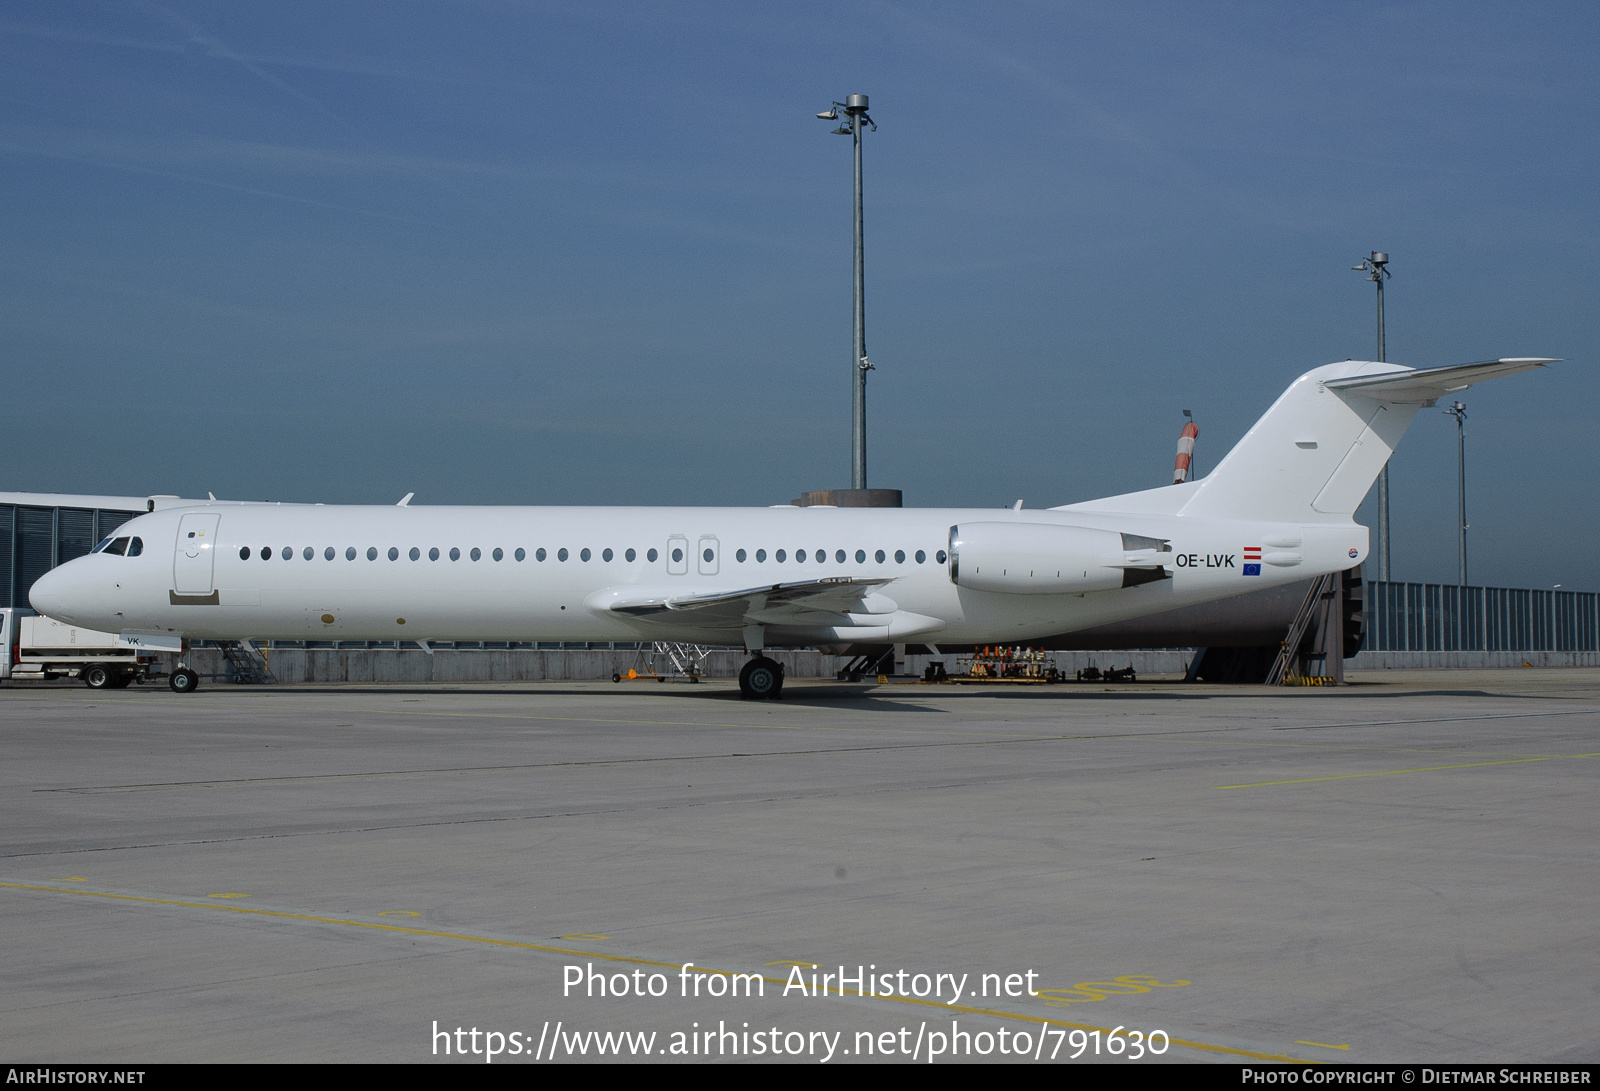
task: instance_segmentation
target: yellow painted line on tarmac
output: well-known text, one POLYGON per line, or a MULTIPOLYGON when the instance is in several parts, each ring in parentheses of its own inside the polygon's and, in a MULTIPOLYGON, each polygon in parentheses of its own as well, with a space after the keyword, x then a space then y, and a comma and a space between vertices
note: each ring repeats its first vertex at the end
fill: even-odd
MULTIPOLYGON (((203 902, 0 881, 0 888, 97 898, 126 902, 221 911, 252 916, 350 927, 386 933, 443 939, 681 971, 683 965, 627 955, 602 953, 464 933, 433 930, 213 902, 203 902)), ((1114 1029, 1004 1010, 973 1007, 914 997, 883 996, 875 998, 941 1010, 1100 1033, 1111 1037, 1114 1029)), ((1170 1037, 1170 1044, 1201 1051, 1285 1063, 1318 1063, 1306 1059, 1170 1037)), ((730 974, 734 972, 704 966, 695 966, 696 972, 730 974)), ((787 979, 761 976, 765 982, 781 986, 787 984, 787 979)), ((841 996, 846 995, 841 987, 829 989, 841 996)))
POLYGON ((1296 1044, 1315 1046, 1330 1049, 1347 1051, 1351 1048, 1349 1044, 1342 1044, 1336 1045, 1305 1040, 1296 1040, 1296 1044))
POLYGON ((1230 785, 1216 786, 1218 790, 1308 783, 1333 780, 1439 771, 1579 758, 1591 758, 1600 757, 1600 752, 1594 753, 1546 756, 1406 769, 1377 771, 1230 785))

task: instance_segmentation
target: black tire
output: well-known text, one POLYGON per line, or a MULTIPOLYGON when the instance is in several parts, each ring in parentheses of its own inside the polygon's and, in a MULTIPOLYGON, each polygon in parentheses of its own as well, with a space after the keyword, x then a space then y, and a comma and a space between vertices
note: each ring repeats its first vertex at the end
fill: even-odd
POLYGON ((739 684, 741 696, 747 700, 777 699, 781 693, 783 682, 783 671, 779 664, 764 657, 756 657, 748 662, 740 671, 739 684))
POLYGON ((113 684, 116 689, 126 688, 134 682, 135 676, 131 673, 126 671, 119 674, 116 680, 113 684))
POLYGON ((116 671, 104 664, 89 664, 81 670, 80 677, 90 689, 103 689, 114 688, 116 684, 116 671))
POLYGON ((173 671, 169 679, 169 686, 176 693, 191 693, 198 687, 199 678, 195 672, 187 668, 178 668, 173 671))
POLYGON ((613 683, 620 683, 621 677, 619 673, 613 673, 613 683))

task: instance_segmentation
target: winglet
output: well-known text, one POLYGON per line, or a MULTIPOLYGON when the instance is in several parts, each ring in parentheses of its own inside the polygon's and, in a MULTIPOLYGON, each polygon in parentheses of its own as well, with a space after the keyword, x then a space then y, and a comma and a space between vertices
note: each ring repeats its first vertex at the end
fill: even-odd
POLYGON ((412 492, 408 492, 397 504, 396 506, 403 507, 409 506, 409 503, 416 493, 412 492))

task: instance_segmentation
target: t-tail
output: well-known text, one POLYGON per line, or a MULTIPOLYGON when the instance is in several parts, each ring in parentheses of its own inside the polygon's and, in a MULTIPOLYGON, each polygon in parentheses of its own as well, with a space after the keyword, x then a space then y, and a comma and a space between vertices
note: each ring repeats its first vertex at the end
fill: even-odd
POLYGON ((1389 363, 1349 361, 1327 365, 1305 373, 1292 384, 1208 476, 1197 481, 1075 505, 1070 509, 1151 513, 1301 524, 1350 521, 1418 410, 1481 381, 1540 367, 1557 360, 1545 358, 1509 358, 1491 361, 1427 369, 1412 369, 1389 363))

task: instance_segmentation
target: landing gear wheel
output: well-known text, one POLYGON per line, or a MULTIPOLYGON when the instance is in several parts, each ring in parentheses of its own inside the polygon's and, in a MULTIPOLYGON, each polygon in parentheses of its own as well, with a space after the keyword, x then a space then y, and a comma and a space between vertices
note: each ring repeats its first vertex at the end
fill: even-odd
POLYGON ((177 668, 172 673, 169 679, 169 686, 176 693, 187 693, 192 692, 197 688, 199 680, 197 673, 187 668, 177 668))
POLYGON ((778 699, 781 693, 784 677, 783 669, 778 663, 764 657, 756 657, 748 662, 740 671, 739 682, 741 696, 746 700, 778 699))
POLYGON ((103 664, 91 664, 82 669, 81 675, 82 679, 90 689, 107 689, 116 687, 116 674, 107 666, 103 664))

